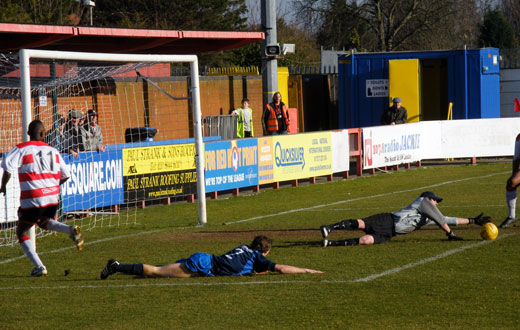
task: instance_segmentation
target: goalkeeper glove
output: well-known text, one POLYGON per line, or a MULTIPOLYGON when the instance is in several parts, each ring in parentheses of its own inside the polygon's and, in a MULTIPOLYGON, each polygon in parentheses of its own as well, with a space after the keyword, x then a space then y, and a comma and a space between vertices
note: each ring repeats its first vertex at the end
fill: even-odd
POLYGON ((449 241, 461 241, 464 239, 458 236, 452 231, 448 232, 450 233, 446 233, 446 237, 447 236, 449 241))
POLYGON ((487 216, 484 216, 483 213, 480 213, 479 215, 474 218, 469 218, 469 224, 476 224, 480 226, 484 225, 486 223, 491 222, 491 217, 487 216))

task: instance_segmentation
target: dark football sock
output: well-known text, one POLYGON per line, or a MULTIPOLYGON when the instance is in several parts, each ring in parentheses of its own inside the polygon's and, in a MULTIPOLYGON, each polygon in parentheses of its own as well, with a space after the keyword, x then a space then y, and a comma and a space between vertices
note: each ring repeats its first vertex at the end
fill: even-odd
POLYGON ((342 221, 332 225, 332 229, 342 229, 347 230, 352 229, 356 229, 359 227, 359 223, 357 220, 351 219, 347 219, 349 220, 344 220, 342 221))
POLYGON ((359 238, 350 238, 352 239, 340 240, 329 240, 327 246, 348 246, 359 245, 359 238))
POLYGON ((344 245, 347 246, 359 245, 359 238, 350 238, 352 239, 348 239, 344 240, 344 245))
POLYGON ((116 266, 116 271, 119 272, 130 275, 134 275, 143 276, 144 272, 143 264, 118 264, 120 265, 116 266))

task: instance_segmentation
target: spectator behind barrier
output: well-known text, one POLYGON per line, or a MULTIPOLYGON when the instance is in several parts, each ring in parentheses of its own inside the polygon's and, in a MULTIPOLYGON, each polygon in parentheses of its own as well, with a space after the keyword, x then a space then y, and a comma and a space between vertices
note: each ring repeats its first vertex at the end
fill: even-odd
POLYGON ((249 106, 249 101, 246 97, 241 101, 242 107, 235 110, 232 113, 233 116, 237 116, 237 137, 239 138, 250 137, 254 137, 253 128, 253 119, 252 110, 249 106))
POLYGON ((83 115, 80 111, 73 109, 68 112, 68 120, 65 127, 65 139, 64 152, 70 153, 74 157, 78 157, 78 153, 85 150, 84 149, 82 134, 83 115))
POLYGON ((272 102, 267 105, 263 115, 263 126, 265 135, 272 135, 287 134, 290 129, 290 122, 288 110, 286 105, 282 102, 282 98, 280 92, 275 92, 272 98, 272 102))
POLYGON ((403 124, 407 122, 407 109, 401 106, 402 101, 400 97, 393 98, 393 106, 389 107, 386 111, 383 112, 381 119, 381 125, 390 125, 403 124))
POLYGON ((57 149, 61 153, 65 152, 64 147, 66 138, 65 135, 65 128, 66 122, 62 115, 57 114, 57 120, 53 124, 51 129, 46 133, 45 138, 45 142, 49 145, 57 149))
POLYGON ((105 147, 103 144, 103 138, 101 128, 97 123, 98 119, 97 113, 93 109, 89 109, 87 113, 86 120, 82 130, 82 138, 85 151, 98 151, 105 152, 105 147))

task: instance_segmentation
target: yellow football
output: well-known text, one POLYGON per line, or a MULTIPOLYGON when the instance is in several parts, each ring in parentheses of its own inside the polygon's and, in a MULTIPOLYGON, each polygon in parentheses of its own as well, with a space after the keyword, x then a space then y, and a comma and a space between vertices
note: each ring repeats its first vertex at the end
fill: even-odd
POLYGON ((498 234, 498 229, 494 223, 488 222, 483 225, 480 232, 481 237, 485 240, 493 240, 497 238, 498 234))

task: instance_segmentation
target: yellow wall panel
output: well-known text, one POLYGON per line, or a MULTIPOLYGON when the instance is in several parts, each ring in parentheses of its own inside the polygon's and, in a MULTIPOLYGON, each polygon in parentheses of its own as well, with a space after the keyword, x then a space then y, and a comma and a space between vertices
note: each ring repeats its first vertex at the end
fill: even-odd
POLYGON ((420 115, 420 104, 419 81, 419 59, 409 59, 407 60, 389 60, 389 89, 390 103, 393 98, 398 97, 402 98, 402 106, 407 109, 408 118, 408 122, 415 122, 419 121, 420 115))
POLYGON ((288 89, 289 79, 289 72, 288 67, 279 67, 278 70, 278 90, 280 93, 282 97, 282 101, 289 107, 291 107, 289 103, 288 89))

